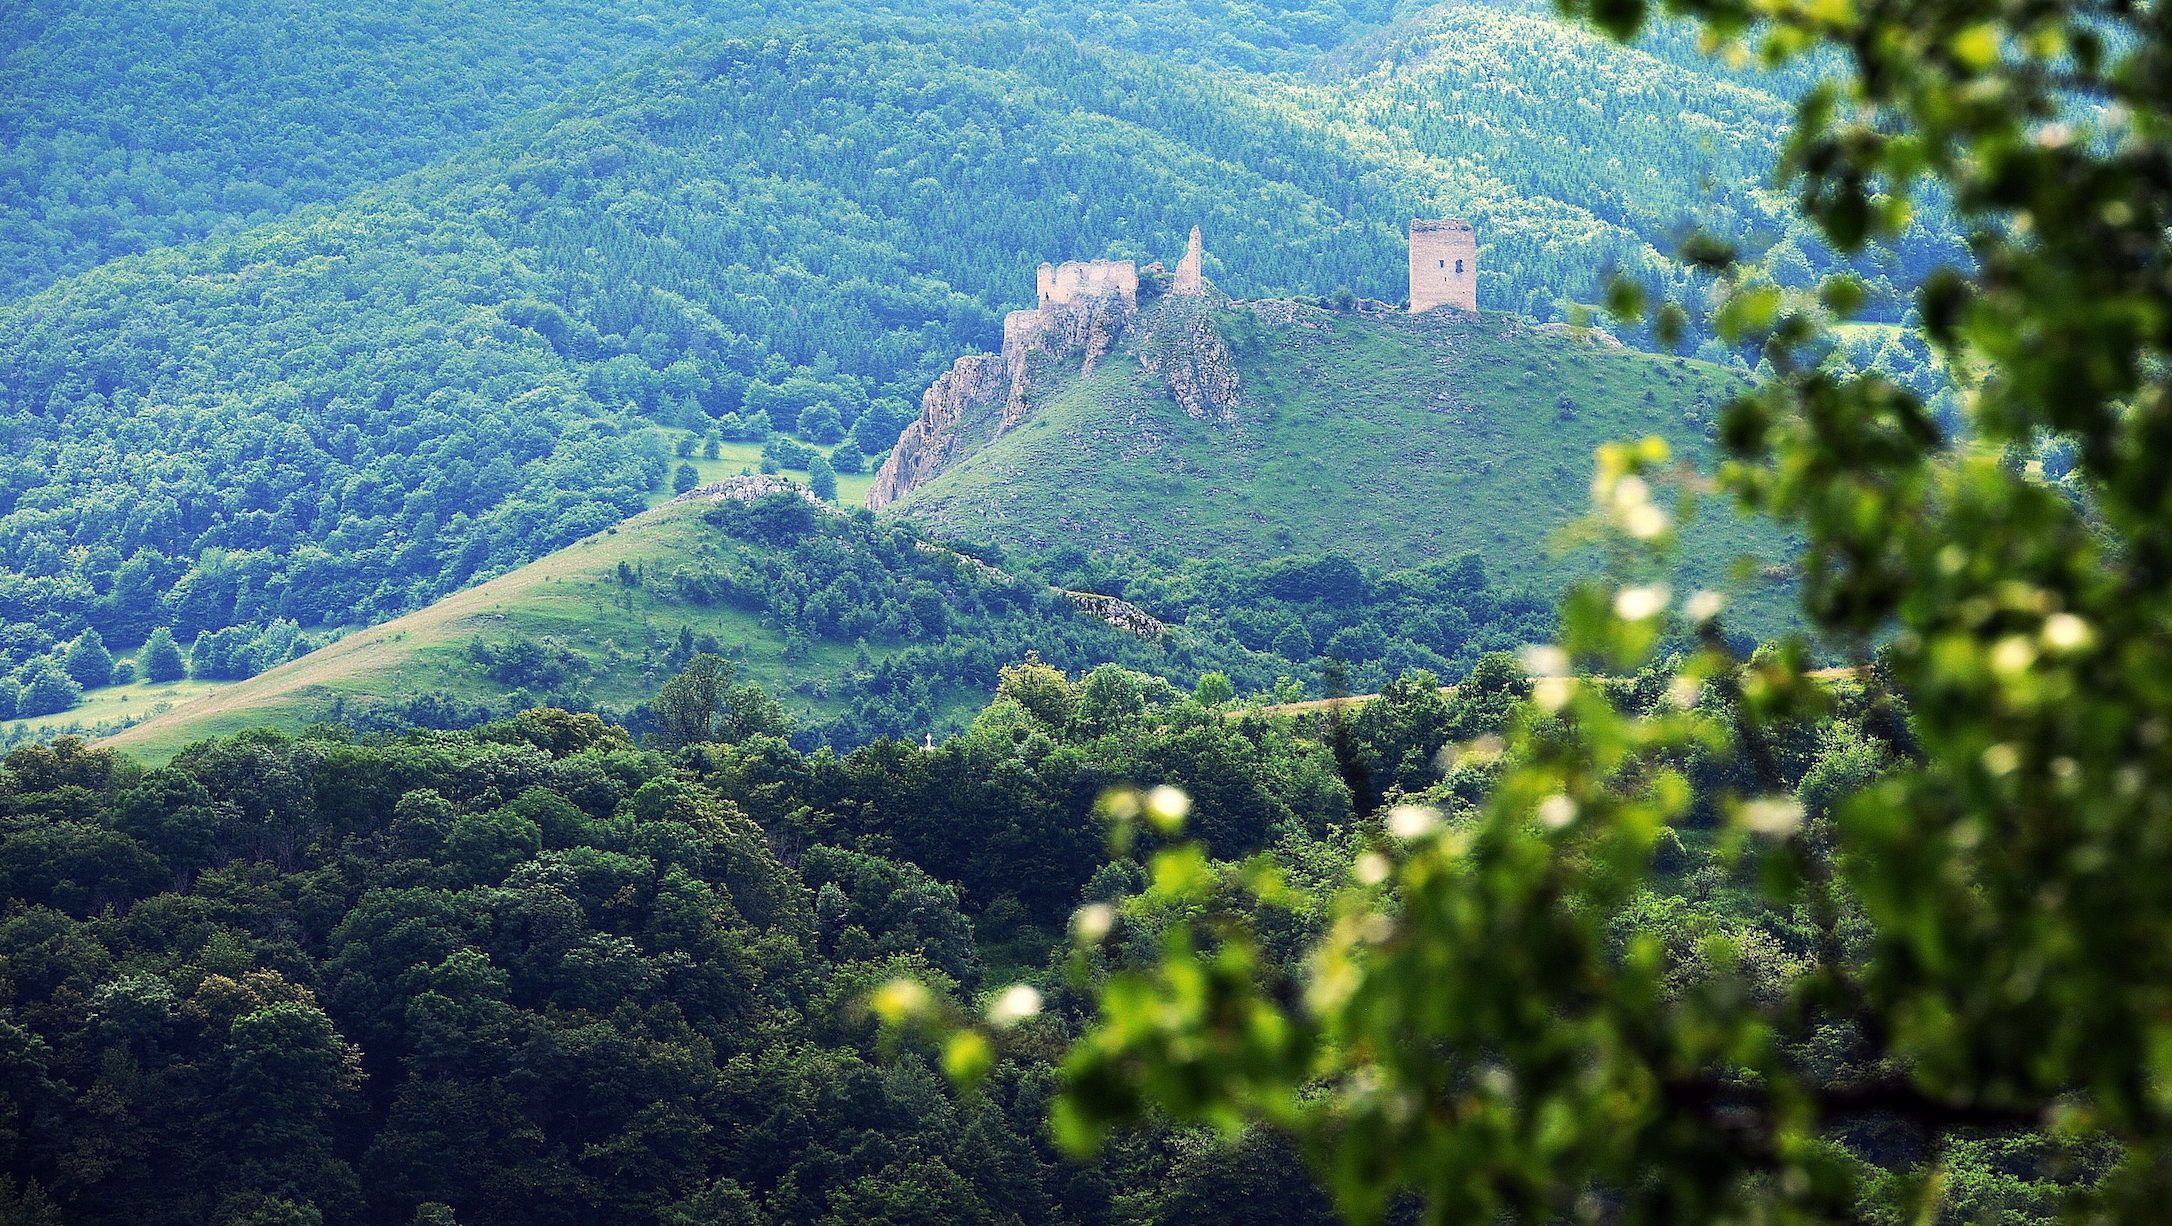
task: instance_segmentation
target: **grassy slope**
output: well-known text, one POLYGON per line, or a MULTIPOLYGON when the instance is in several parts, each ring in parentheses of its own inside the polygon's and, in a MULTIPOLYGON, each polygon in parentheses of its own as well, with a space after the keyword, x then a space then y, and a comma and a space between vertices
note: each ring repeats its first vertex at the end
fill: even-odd
POLYGON ((82 702, 66 711, 11 721, 5 725, 5 743, 46 740, 68 734, 96 735, 112 729, 141 721, 220 691, 235 683, 189 679, 162 683, 142 682, 98 688, 87 692, 82 702))
MULTIPOLYGON (((1592 451, 1603 442, 1660 434, 1691 464, 1710 469, 1709 414, 1740 381, 1718 367, 1587 342, 1489 315, 1483 321, 1314 314, 1280 326, 1235 309, 1219 317, 1242 372, 1241 420, 1231 426, 1189 418, 1128 359, 1104 361, 1092 378, 1045 390, 1028 422, 967 457, 899 505, 939 534, 1031 547, 1076 543, 1095 550, 1171 550, 1181 556, 1256 559, 1325 550, 1397 567, 1476 550, 1496 576, 1550 585, 1597 562, 1590 550, 1563 557, 1551 547, 1558 530, 1588 511, 1592 451)), ((1687 531, 1683 583, 1720 588, 1738 554, 1775 562, 1785 555, 1771 529, 1738 521, 1715 503, 1687 531)), ((1781 602, 1778 589, 1755 584, 1743 594, 1769 619, 1781 602)))
MULTIPOLYGON (((72 734, 95 736, 112 733, 240 685, 256 683, 192 679, 159 684, 141 682, 89 690, 80 704, 63 712, 8 722, 1 729, 0 744, 72 734)), ((718 459, 671 460, 673 470, 682 462, 694 464, 704 485, 759 469, 761 446, 754 443, 728 442, 721 445, 718 459)), ((871 472, 838 477, 838 505, 851 506, 861 503, 873 481, 871 472)), ((650 507, 663 505, 673 496, 668 488, 660 487, 650 495, 650 507)), ((683 432, 658 428, 651 431, 669 444, 683 432)), ((786 470, 786 475, 805 483, 805 470, 786 470)), ((176 721, 193 721, 197 716, 179 713, 176 721)), ((835 449, 824 445, 813 449, 825 453, 835 449)), ((204 705, 205 712, 214 709, 213 703, 204 705)), ((242 702, 256 701, 244 695, 242 702)), ((485 691, 494 695, 496 686, 485 691)))
MULTIPOLYGON (((817 700, 790 692, 789 683, 796 674, 842 675, 849 669, 852 649, 818 640, 809 659, 795 666, 784 662, 782 631, 739 609, 695 606, 661 591, 661 585, 626 587, 616 577, 621 561, 657 576, 714 542, 714 532, 699 517, 703 504, 661 506, 535 562, 397 619, 355 634, 244 682, 233 683, 120 732, 105 742, 149 761, 163 761, 191 741, 259 726, 299 727, 324 716, 338 700, 355 707, 441 690, 467 702, 502 701, 506 688, 489 678, 469 652, 470 641, 554 637, 600 663, 614 642, 630 659, 593 677, 588 688, 595 702, 621 708, 646 700, 663 678, 642 675, 640 656, 653 636, 675 637, 683 624, 698 634, 715 634, 746 672, 803 713, 832 714, 848 700, 840 696, 817 700)), ((890 649, 870 648, 878 660, 890 649)))

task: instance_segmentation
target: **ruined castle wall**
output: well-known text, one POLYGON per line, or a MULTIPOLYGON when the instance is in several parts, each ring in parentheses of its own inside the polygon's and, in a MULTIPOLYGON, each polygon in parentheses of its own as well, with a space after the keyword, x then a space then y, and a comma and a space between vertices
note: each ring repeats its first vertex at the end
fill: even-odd
POLYGON ((1119 299, 1127 307, 1135 307, 1139 282, 1136 262, 1128 260, 1119 261, 1098 260, 1068 262, 1055 266, 1043 265, 1037 278, 1039 304, 1042 308, 1079 302, 1094 298, 1111 297, 1119 299))
POLYGON ((1467 222, 1452 219, 1428 220, 1412 220, 1409 237, 1409 282, 1410 312, 1414 315, 1443 307, 1474 314, 1478 311, 1476 290, 1477 258, 1475 231, 1467 222))

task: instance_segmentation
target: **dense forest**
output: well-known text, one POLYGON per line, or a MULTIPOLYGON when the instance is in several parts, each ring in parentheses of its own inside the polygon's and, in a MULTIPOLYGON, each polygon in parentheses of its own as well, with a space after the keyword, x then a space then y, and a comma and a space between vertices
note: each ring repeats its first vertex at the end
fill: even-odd
MULTIPOLYGON (((1211 796, 1217 836, 1232 855, 1327 831, 1350 814, 1332 759, 1318 744, 1257 719, 1228 719, 1153 678, 1108 667, 1079 682, 1027 667, 967 735, 926 752, 894 743, 809 758, 764 735, 659 753, 594 718, 541 710, 467 732, 371 742, 255 735, 200 746, 155 772, 72 742, 15 752, 0 767, 0 885, 10 902, 0 925, 4 1210, 9 1221, 1025 1222, 1184 1218, 1234 1195, 1267 1211, 1283 1195, 1325 1212, 1287 1152, 1267 1146, 1232 1170, 1201 1139, 1168 1132, 1084 1171, 1059 1162, 1040 1123, 1052 1084, 1047 1060, 1015 1068, 992 1093, 960 1098, 921 1051, 884 1051, 855 996, 898 974, 919 975, 971 1000, 1047 951, 1081 891, 1123 892, 1137 865, 1107 862, 1089 810, 1105 782, 1180 774, 1211 796)), ((1039 1039, 1053 1053, 1066 1029, 1055 1023, 1039 1039)))
MULTIPOLYGON (((1382 815, 1413 801, 1464 814, 1501 767, 1442 764, 1444 747, 1502 733, 1533 687, 1512 659, 1489 656, 1451 697, 1418 671, 1369 703, 1316 716, 1271 716, 1111 665, 1076 678, 1040 663, 1010 667, 968 732, 925 749, 888 740, 848 753, 801 753, 763 728, 746 696, 703 684, 702 659, 656 696, 670 731, 645 745, 594 717, 542 709, 458 733, 247 735, 201 744, 154 771, 73 741, 16 751, 0 763, 1 984, 0 1201, 12 1222, 1320 1223, 1329 1207, 1286 1145, 1261 1132, 1231 1140, 1155 1125, 1077 1166, 1044 1130, 1061 1051, 1089 1022, 1096 984, 1153 960, 1176 913, 1140 896, 1149 844, 1118 850, 1098 816, 1110 787, 1174 784, 1190 799, 1189 827, 1225 875, 1263 854, 1295 892, 1273 917, 1272 947, 1288 973, 1330 922, 1329 896, 1385 836, 1382 815), (861 998, 902 975, 960 1008, 1028 1000, 991 1078, 961 1094, 945 1047, 882 1040, 861 998), (1081 968, 1063 935, 1075 907, 1125 903, 1121 925, 1081 968)), ((1754 904, 1754 867, 1718 853, 1719 810, 1703 804, 1665 847, 1663 879, 1624 913, 1621 931, 1665 931, 1673 992, 1723 977, 1776 999, 1799 973, 1815 928, 1754 904)), ((2040 1142, 2001 1134, 1963 1143, 1946 1197, 1955 1214, 2039 1209, 2059 1193, 2057 1178, 2024 1175, 2040 1142)), ((1815 814, 1880 762, 1858 720, 1880 716, 1857 695, 1830 726, 1798 728, 1780 749, 1780 768, 1815 814)), ((1856 1162, 1905 1168, 1913 1142, 1900 1133, 1855 1138, 1856 1162)), ((1747 767, 1718 753, 1691 764, 1699 797, 1717 798, 1747 767)), ((1669 705, 1663 671, 1618 684, 1614 700, 1633 712, 1669 705)))

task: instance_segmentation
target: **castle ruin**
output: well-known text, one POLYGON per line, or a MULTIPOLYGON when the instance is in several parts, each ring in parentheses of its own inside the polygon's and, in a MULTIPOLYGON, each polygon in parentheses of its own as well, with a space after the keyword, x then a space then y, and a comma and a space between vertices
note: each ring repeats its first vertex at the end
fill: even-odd
POLYGON ((1179 295, 1196 295, 1204 292, 1202 231, 1195 225, 1190 231, 1186 253, 1177 266, 1170 292, 1179 295))
POLYGON ((1115 298, 1128 309, 1136 309, 1139 277, 1135 262, 1128 260, 1067 261, 1060 265, 1040 264, 1037 275, 1038 306, 1041 310, 1080 303, 1094 299, 1115 298))
POLYGON ((1444 307, 1471 314, 1477 314, 1477 249, 1474 228, 1461 219, 1414 219, 1409 226, 1409 310, 1413 316, 1444 307))
MULTIPOLYGON (((1038 265, 1036 307, 1007 314, 1000 353, 961 356, 923 395, 921 416, 906 427, 876 475, 865 505, 882 510, 943 473, 965 452, 1015 428, 1035 410, 1029 396, 1044 373, 1063 368, 1089 379, 1101 359, 1127 343, 1144 375, 1160 383, 1190 417, 1238 421, 1239 373, 1234 355, 1216 328, 1216 316, 1229 301, 1204 278, 1203 234, 1193 226, 1183 256, 1172 271, 1157 262, 1141 267, 1133 260, 1090 260, 1038 265)), ((1474 227, 1462 219, 1413 219, 1409 224, 1409 312, 1414 316, 1446 308, 1466 315, 1477 315, 1477 247, 1474 227)), ((1323 314, 1318 307, 1287 300, 1248 304, 1256 315, 1288 323, 1300 311, 1323 314)), ((1365 300, 1357 308, 1368 316, 1391 310, 1388 304, 1365 300)))

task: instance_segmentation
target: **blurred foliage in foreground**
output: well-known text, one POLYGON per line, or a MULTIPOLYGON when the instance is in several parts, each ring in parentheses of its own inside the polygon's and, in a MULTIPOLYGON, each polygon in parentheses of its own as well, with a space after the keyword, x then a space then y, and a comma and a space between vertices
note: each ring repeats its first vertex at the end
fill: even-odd
MULTIPOLYGON (((1679 607, 1708 637, 1666 689, 1678 703, 1632 715, 1575 670, 1624 670, 1649 653, 1676 602, 1640 572, 1665 551, 1673 525, 1652 494, 1668 456, 1652 443, 1601 452, 1597 512, 1623 531, 1617 581, 1570 598, 1560 650, 1498 746, 1497 783, 1472 810, 1394 809, 1296 976, 1262 953, 1277 914, 1305 904, 1264 867, 1217 876, 1196 848, 1162 851, 1133 910, 1178 911, 1157 964, 1107 983, 1099 1028, 1072 1051, 1057 1130, 1076 1147, 1145 1112, 1235 1129, 1260 1121, 1301 1139, 1348 1214, 1372 1219, 1409 1196, 1435 1221, 1806 1221, 1957 1213, 1945 1198, 1955 1157, 1991 1138, 2031 1137, 2030 1169, 2078 1174, 2066 1210, 2097 1220, 2157 1220, 2172 1190, 2172 893, 2172 640, 2172 491, 2167 349, 2172 346, 2172 73, 2163 5, 1907 0, 1874 5, 1678 0, 1714 44, 1778 61, 1830 52, 1847 73, 1804 98, 1784 168, 1806 213, 1844 251, 1891 236, 1927 191, 1949 196, 1970 233, 1975 266, 1933 276, 1919 301, 1927 332, 1953 369, 1974 372, 1963 430, 1945 436, 1910 391, 1831 363, 1829 332, 1862 298, 1845 277, 1796 294, 1741 274, 1721 243, 1690 245, 1729 285, 1715 316, 1724 335, 1762 342, 1769 376, 1725 415, 1726 491, 1801 528, 1808 611, 1833 644, 1879 655, 1871 688, 1906 703, 1808 803, 1776 771, 1773 730, 1818 713, 1798 644, 1773 645, 1741 668, 1724 652, 1711 599, 1679 607), (1756 867, 1767 905, 1815 934, 1777 991, 1761 991, 1739 939, 1710 938, 1701 975, 1675 975, 1666 925, 1619 926, 1693 801, 1685 765, 1717 751, 1740 755, 1725 805, 1736 862, 1756 867), (1855 1156, 1898 1135, 1921 1156, 1901 1175, 1869 1175, 1855 1156), (2060 485, 2030 459, 2050 442, 2075 456, 2060 485)), ((1567 4, 1624 37, 1646 20, 1640 0, 1567 4)))

